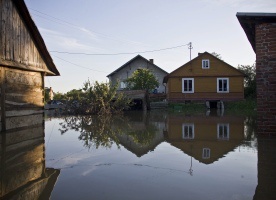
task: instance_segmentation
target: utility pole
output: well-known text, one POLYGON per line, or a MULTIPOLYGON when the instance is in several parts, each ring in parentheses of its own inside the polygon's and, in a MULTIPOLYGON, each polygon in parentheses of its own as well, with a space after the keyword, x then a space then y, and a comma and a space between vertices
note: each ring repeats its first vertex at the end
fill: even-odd
POLYGON ((188 43, 188 48, 190 51, 190 61, 191 59, 191 50, 193 47, 192 46, 192 42, 188 43))

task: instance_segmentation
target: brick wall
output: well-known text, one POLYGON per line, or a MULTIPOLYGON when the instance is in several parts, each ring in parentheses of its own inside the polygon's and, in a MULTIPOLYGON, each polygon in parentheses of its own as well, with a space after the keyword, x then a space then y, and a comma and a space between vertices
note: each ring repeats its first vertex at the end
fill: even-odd
POLYGON ((270 23, 265 23, 256 25, 256 60, 257 82, 257 99, 258 107, 257 105, 258 123, 258 133, 261 134, 272 135, 276 135, 276 24, 270 23))

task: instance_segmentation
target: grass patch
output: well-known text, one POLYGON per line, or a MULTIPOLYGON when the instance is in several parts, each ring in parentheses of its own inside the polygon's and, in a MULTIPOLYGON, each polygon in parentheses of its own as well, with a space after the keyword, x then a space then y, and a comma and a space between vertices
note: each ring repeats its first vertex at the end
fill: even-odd
POLYGON ((229 113, 239 113, 254 114, 256 113, 257 104, 256 99, 247 99, 243 101, 231 102, 226 102, 225 105, 225 110, 229 113))
POLYGON ((206 108, 204 104, 188 103, 184 104, 186 103, 169 103, 169 107, 168 105, 170 111, 183 112, 189 113, 202 112, 206 112, 206 108))

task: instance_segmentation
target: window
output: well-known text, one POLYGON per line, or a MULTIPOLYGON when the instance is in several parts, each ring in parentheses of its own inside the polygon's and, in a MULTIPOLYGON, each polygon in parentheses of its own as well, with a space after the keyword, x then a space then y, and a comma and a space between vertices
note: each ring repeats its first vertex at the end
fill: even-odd
POLYGON ((183 78, 182 81, 182 93, 194 93, 194 78, 183 78))
POLYGON ((217 92, 220 93, 228 93, 229 91, 229 78, 217 78, 217 92))
POLYGON ((229 140, 229 124, 217 124, 217 139, 224 140, 229 140))
POLYGON ((210 157, 210 149, 208 148, 203 148, 202 157, 204 159, 209 159, 210 157))
POLYGON ((126 84, 124 82, 120 82, 120 87, 121 89, 125 89, 126 88, 126 84))
POLYGON ((194 139, 194 124, 183 124, 182 127, 182 138, 185 139, 194 139))
POLYGON ((203 61, 202 59, 202 68, 205 69, 209 69, 210 67, 210 63, 208 59, 204 59, 203 61))

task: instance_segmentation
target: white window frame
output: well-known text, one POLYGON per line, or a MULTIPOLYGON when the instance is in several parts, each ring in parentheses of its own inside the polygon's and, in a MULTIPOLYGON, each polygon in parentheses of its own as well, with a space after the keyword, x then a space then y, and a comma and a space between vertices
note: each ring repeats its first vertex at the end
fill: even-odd
POLYGON ((202 62, 202 69, 209 69, 210 67, 210 63, 209 59, 203 59, 202 62))
POLYGON ((222 140, 229 140, 230 135, 230 131, 229 124, 225 123, 220 123, 218 124, 217 125, 217 139, 222 140), (222 129, 222 134, 221 132, 222 129))
MULTIPOLYGON (((229 84, 229 78, 217 78, 217 93, 229 93, 229 86, 230 82, 229 84), (227 83, 227 88, 226 89, 228 90, 224 91, 225 90, 220 91, 219 84, 220 81, 225 81, 226 79, 227 83)), ((223 86, 223 83, 222 84, 223 86)))
POLYGON ((205 159, 209 159, 210 157, 211 152, 210 148, 203 148, 202 153, 202 158, 205 159))
POLYGON ((194 131, 194 124, 187 123, 183 123, 185 124, 182 124, 182 139, 190 139, 188 140, 194 139, 195 136, 194 131), (185 128, 188 127, 188 131, 187 135, 185 132, 185 128))
POLYGON ((120 84, 120 89, 125 89, 126 87, 126 83, 123 81, 121 81, 120 84))
POLYGON ((182 93, 194 93, 194 78, 182 78, 182 93), (190 81, 191 79, 192 83, 192 90, 190 91, 185 91, 184 88, 184 82, 186 81, 190 81))

